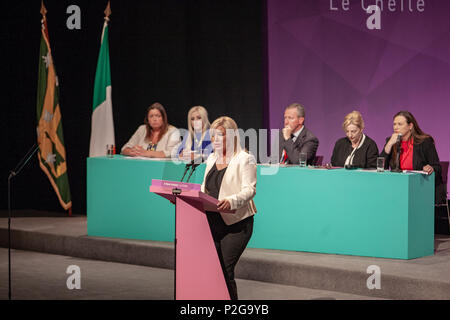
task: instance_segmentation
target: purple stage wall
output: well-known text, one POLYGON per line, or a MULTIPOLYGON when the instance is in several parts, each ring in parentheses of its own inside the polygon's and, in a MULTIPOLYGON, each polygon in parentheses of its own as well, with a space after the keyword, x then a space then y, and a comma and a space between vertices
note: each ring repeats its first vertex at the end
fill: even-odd
POLYGON ((409 11, 409 0, 405 0, 401 12, 401 0, 396 0, 397 7, 394 13, 388 9, 388 0, 384 0, 380 30, 369 30, 365 24, 369 16, 361 7, 375 4, 375 0, 350 0, 349 11, 342 10, 342 0, 267 0, 268 36, 269 128, 282 128, 283 109, 292 102, 300 102, 306 108, 306 126, 314 132, 320 141, 317 155, 324 155, 324 161, 329 163, 335 141, 344 135, 341 125, 345 115, 353 110, 359 110, 362 114, 366 125, 365 133, 376 141, 380 150, 384 145, 385 138, 392 134, 392 116, 400 110, 409 110, 417 119, 423 131, 433 136, 436 142, 437 150, 441 161, 450 160, 450 130, 448 124, 450 113, 450 1, 423 0, 424 12, 417 11, 417 0, 411 0, 414 12, 409 11), (340 9, 335 11, 331 7, 340 9))

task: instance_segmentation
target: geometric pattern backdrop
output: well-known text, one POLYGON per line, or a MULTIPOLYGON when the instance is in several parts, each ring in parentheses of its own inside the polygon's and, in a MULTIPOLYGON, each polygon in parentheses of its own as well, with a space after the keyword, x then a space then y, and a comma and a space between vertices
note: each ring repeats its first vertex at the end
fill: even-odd
MULTIPOLYGON (((404 1, 404 12, 400 11, 401 0, 396 1, 397 7, 395 12, 389 11, 385 0, 381 18, 381 30, 369 30, 365 24, 369 16, 362 8, 360 0, 350 2, 349 11, 340 9, 341 1, 332 0, 333 7, 340 7, 338 11, 330 10, 330 0, 267 0, 269 105, 269 128, 282 128, 283 109, 292 102, 298 102, 306 107, 306 125, 321 140, 317 155, 324 155, 324 161, 329 162, 336 139, 345 136, 341 126, 344 116, 353 110, 360 110, 365 122, 365 133, 376 141, 380 152, 384 145, 385 138, 391 135, 393 115, 402 109, 413 112, 423 131, 434 137, 440 161, 450 160, 450 30, 450 1, 437 1, 425 0, 424 12, 408 12, 409 1, 404 1)), ((363 1, 364 5, 373 4, 375 1, 363 1)))

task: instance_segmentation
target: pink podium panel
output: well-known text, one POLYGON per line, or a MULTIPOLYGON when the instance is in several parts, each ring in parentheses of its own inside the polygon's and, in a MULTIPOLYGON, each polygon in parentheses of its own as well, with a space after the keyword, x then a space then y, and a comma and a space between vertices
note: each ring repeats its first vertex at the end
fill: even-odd
POLYGON ((176 203, 176 258, 175 273, 176 300, 229 300, 230 298, 217 252, 210 230, 205 211, 216 211, 218 200, 200 191, 200 184, 156 180, 152 180, 150 191, 176 203), (175 188, 177 193, 180 193, 176 196, 172 193, 175 188))

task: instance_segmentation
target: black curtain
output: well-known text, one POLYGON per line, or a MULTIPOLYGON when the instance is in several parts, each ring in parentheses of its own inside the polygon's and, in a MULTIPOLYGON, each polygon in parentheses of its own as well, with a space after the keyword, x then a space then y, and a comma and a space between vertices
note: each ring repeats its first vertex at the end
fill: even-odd
MULTIPOLYGON (((187 128, 187 112, 192 105, 206 106, 211 121, 224 114, 234 118, 241 129, 262 128, 264 112, 263 99, 264 2, 259 0, 231 1, 202 0, 182 1, 178 0, 126 1, 112 0, 109 42, 110 48, 113 108, 117 149, 124 144, 143 121, 146 108, 157 100, 166 107, 170 123, 181 128, 187 128)), ((93 87, 106 1, 83 1, 45 0, 51 46, 60 88, 60 102, 74 214, 86 214, 86 160, 89 150, 93 87), (69 30, 65 24, 71 13, 65 13, 69 5, 77 5, 81 10, 81 30, 69 30)), ((36 98, 40 32, 40 1, 26 2, 11 2, 1 4, 3 12, 1 38, 4 45, 1 69, 4 80, 4 94, 1 133, 4 154, 1 160, 1 208, 7 208, 6 190, 8 173, 36 140, 36 98)), ((38 165, 37 157, 33 156, 29 165, 13 181, 13 209, 63 211, 47 178, 38 165)))

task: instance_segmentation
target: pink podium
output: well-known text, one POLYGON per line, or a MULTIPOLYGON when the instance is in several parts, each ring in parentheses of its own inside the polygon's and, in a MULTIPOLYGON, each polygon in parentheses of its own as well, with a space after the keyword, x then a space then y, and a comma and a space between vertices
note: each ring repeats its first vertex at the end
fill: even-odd
POLYGON ((202 192, 200 184, 166 181, 153 179, 149 190, 175 203, 175 213, 176 217, 175 230, 175 300, 229 300, 230 298, 214 242, 210 230, 205 211, 212 211, 217 212, 217 205, 218 200, 202 192))

